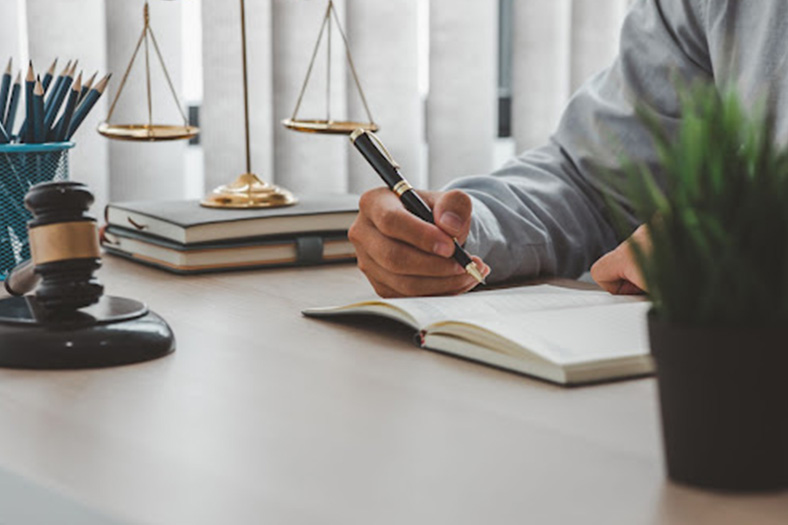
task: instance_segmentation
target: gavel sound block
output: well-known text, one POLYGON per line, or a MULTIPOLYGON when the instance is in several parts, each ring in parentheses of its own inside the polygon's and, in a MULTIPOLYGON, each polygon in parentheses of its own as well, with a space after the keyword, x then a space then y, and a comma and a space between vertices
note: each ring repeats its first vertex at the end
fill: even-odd
POLYGON ((26 195, 25 206, 35 216, 28 224, 32 260, 14 268, 5 283, 6 289, 16 297, 0 300, 0 367, 44 369, 63 369, 113 366, 155 359, 173 352, 175 347, 174 336, 166 322, 142 303, 132 299, 103 295, 103 287, 93 274, 101 265, 96 221, 86 213, 94 198, 85 185, 74 182, 54 182, 36 185, 26 195), (35 295, 24 295, 34 289, 35 295))

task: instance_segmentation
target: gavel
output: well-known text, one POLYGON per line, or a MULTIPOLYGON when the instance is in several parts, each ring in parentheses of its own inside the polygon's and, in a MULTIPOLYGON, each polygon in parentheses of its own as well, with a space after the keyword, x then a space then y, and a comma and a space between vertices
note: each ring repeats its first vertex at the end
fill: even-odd
POLYGON ((31 258, 17 266, 10 272, 5 282, 5 288, 11 295, 22 296, 34 290, 37 302, 43 308, 50 311, 69 311, 89 306, 98 302, 105 289, 93 274, 101 265, 100 253, 96 220, 87 213, 95 198, 85 185, 77 182, 50 182, 34 186, 25 197, 25 207, 35 216, 28 224, 31 258))
POLYGON ((166 322, 142 302, 128 298, 103 295, 104 287, 93 274, 102 266, 96 220, 87 213, 94 199, 86 186, 76 182, 50 182, 34 186, 25 196, 25 207, 34 215, 28 226, 31 259, 19 265, 11 271, 5 282, 6 290, 15 297, 0 300, 0 367, 44 369, 83 368, 113 366, 152 360, 169 354, 175 350, 174 334, 166 322))

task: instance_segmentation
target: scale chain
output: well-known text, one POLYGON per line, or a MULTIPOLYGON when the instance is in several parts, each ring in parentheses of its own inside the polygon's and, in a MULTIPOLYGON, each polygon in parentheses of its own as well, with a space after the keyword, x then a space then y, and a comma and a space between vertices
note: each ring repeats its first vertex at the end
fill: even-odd
POLYGON ((292 119, 296 120, 305 92, 312 71, 322 38, 325 29, 328 21, 330 18, 332 7, 332 3, 329 3, 326 13, 323 20, 308 68, 305 80, 300 91, 293 114, 292 119))
POLYGON ((335 18, 337 27, 345 45, 346 54, 353 78, 358 90, 368 118, 371 124, 375 124, 370 111, 366 98, 362 89, 354 64, 350 50, 349 43, 340 23, 335 10, 333 14, 335 18))

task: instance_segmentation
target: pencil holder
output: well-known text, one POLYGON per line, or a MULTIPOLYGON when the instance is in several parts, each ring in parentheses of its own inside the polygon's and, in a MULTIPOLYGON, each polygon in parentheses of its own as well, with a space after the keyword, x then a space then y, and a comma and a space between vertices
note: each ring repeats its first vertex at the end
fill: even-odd
POLYGON ((73 142, 59 142, 61 143, 0 145, 0 280, 4 281, 9 271, 17 264, 30 258, 30 254, 27 231, 27 223, 33 216, 24 206, 24 197, 31 187, 42 182, 67 180, 69 176, 68 151, 75 146, 73 142))

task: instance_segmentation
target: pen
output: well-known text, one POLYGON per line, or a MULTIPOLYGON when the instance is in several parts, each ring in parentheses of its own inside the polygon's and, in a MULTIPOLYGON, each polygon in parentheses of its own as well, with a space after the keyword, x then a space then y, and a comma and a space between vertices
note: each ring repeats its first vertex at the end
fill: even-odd
MULTIPOLYGON (((399 166, 392 158, 378 137, 372 132, 359 128, 350 135, 350 140, 389 187, 399 198, 407 210, 423 220, 432 224, 435 223, 433 214, 429 207, 400 173, 399 166)), ((464 269, 480 283, 485 283, 484 278, 479 268, 472 260, 470 256, 460 245, 458 241, 454 239, 455 250, 452 256, 464 269)))

